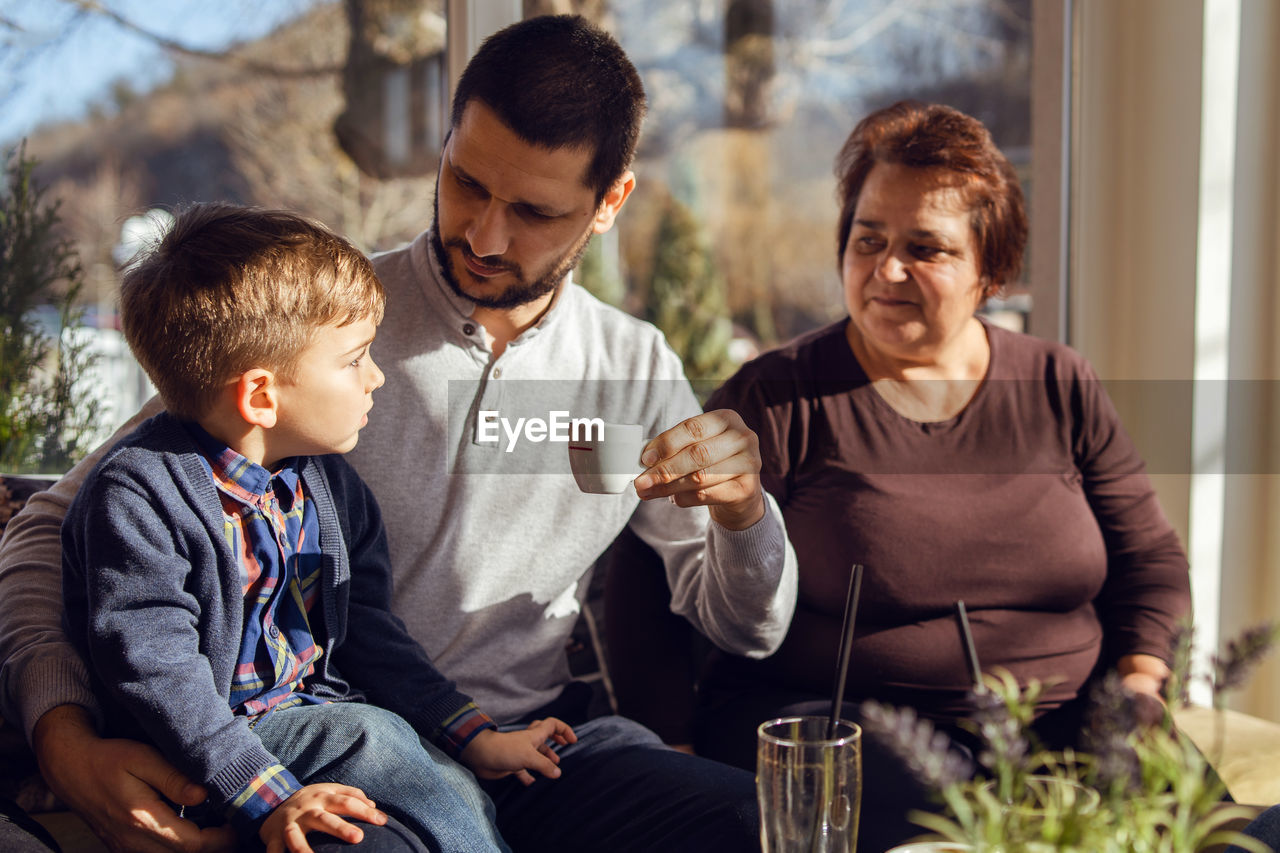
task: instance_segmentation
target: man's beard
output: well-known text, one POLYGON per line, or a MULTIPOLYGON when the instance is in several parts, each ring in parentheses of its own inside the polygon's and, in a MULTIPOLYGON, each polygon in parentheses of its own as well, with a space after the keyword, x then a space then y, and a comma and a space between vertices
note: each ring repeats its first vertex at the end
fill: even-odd
POLYGON ((588 247, 593 233, 589 228, 582 239, 543 274, 530 283, 518 265, 498 259, 485 259, 484 265, 506 269, 516 280, 497 295, 477 296, 464 291, 450 263, 447 247, 474 256, 465 238, 452 238, 446 244, 440 233, 437 201, 430 242, 442 275, 453 292, 481 307, 489 309, 511 309, 534 302, 553 291, 580 262, 588 247))

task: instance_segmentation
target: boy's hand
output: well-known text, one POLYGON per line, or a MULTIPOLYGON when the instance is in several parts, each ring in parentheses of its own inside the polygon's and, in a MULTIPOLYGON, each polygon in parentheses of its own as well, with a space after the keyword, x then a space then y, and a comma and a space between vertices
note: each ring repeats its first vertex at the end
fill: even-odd
POLYGON ((266 853, 313 853, 305 837, 308 832, 319 831, 333 836, 350 844, 358 844, 363 838, 363 830, 343 820, 340 816, 353 817, 374 825, 385 825, 387 818, 359 788, 333 783, 319 783, 305 786, 276 807, 264 822, 259 831, 259 836, 266 845, 266 853))
POLYGON ((461 760, 480 778, 497 779, 513 773, 525 785, 533 784, 534 778, 528 770, 535 770, 549 778, 558 778, 561 772, 558 767, 559 759, 551 744, 563 745, 577 742, 577 738, 570 726, 555 717, 532 722, 526 729, 504 733, 489 729, 478 734, 461 753, 461 760))

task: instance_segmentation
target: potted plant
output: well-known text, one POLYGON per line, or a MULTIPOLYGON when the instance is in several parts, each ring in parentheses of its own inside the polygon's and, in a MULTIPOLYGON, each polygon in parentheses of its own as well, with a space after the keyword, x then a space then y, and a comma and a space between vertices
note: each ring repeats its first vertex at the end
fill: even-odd
MULTIPOLYGON (((1076 851, 1080 853, 1192 853, 1228 844, 1259 853, 1269 853, 1269 847, 1230 828, 1251 818, 1254 810, 1222 801, 1226 788, 1198 748, 1175 731, 1168 711, 1159 725, 1139 725, 1133 699, 1113 673, 1095 685, 1082 751, 1051 752, 1038 746, 1029 728, 1043 685, 1034 681, 1023 687, 1006 671, 985 675, 983 688, 972 696, 979 710, 968 724, 982 743, 976 775, 968 759, 954 749, 948 737, 909 709, 868 702, 863 705, 864 727, 896 751, 938 796, 945 809, 938 813, 916 813, 911 817, 930 833, 915 843, 896 848, 894 853, 952 850, 983 851, 1076 851)), ((1210 681, 1218 708, 1225 691, 1240 684, 1247 669, 1265 653, 1280 634, 1280 626, 1267 626, 1246 631, 1214 665, 1210 681)), ((1190 630, 1182 632, 1165 696, 1167 708, 1187 701, 1190 630)))

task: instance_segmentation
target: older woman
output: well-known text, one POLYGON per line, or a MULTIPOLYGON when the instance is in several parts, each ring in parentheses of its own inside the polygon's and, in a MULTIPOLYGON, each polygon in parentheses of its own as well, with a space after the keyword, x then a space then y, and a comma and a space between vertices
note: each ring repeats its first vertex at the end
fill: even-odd
MULTIPOLYGON (((1178 538, 1162 513, 1139 457, 1090 365, 1066 346, 999 329, 974 315, 977 308, 1018 274, 1028 229, 1015 172, 979 121, 947 107, 903 102, 868 116, 854 129, 837 160, 840 201, 838 256, 848 316, 746 364, 708 403, 738 410, 760 437, 764 485, 779 501, 800 562, 799 602, 790 632, 778 653, 761 661, 715 654, 701 687, 696 746, 700 753, 748 767, 754 766, 754 729, 765 718, 796 712, 828 712, 844 601, 852 564, 866 567, 845 699, 849 716, 864 697, 909 706, 945 725, 967 716, 970 681, 953 605, 965 601, 981 666, 1054 683, 1044 694, 1038 731, 1052 745, 1073 741, 1086 684, 1099 671, 1115 668, 1134 692, 1156 696, 1166 675, 1175 627, 1189 610, 1189 568, 1178 538)), ((913 796, 870 745, 863 814, 868 849, 920 831, 904 821, 913 796)))

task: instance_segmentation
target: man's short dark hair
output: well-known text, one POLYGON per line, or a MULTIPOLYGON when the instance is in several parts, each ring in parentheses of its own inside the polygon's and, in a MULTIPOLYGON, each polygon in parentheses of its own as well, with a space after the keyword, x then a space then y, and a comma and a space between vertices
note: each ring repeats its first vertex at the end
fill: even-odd
POLYGON ((457 129, 467 105, 474 99, 483 102, 518 136, 530 144, 552 149, 578 147, 593 153, 585 180, 599 202, 631 165, 646 107, 644 89, 638 73, 614 37, 578 15, 536 16, 509 26, 489 36, 468 63, 458 83, 452 104, 451 125, 457 129))

